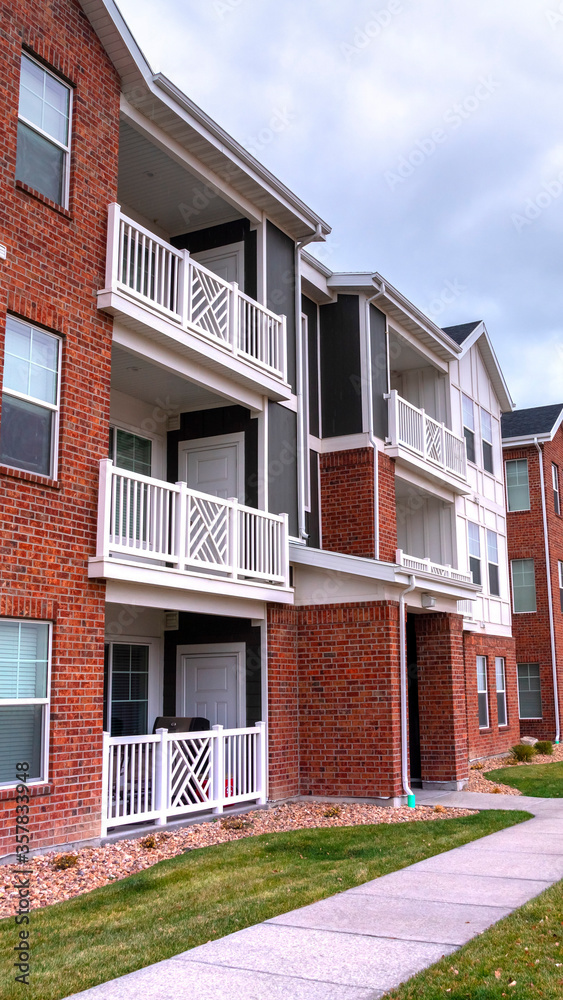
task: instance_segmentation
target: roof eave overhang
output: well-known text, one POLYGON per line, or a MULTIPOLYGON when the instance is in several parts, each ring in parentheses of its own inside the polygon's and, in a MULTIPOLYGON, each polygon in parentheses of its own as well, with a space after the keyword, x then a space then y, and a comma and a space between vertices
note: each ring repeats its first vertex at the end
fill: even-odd
POLYGON ((302 240, 316 235, 317 239, 324 240, 332 228, 323 220, 195 104, 162 73, 154 74, 113 0, 80 0, 83 11, 92 25, 121 79, 124 93, 130 103, 150 118, 153 114, 156 121, 165 109, 190 128, 195 130, 212 155, 221 159, 231 184, 236 188, 236 172, 240 171, 254 185, 258 202, 262 204, 267 215, 295 240, 302 240))
POLYGON ((388 317, 404 327, 426 346, 434 351, 441 360, 451 361, 461 354, 462 349, 445 333, 378 273, 335 273, 327 281, 327 286, 337 292, 346 293, 354 292, 366 294, 388 317))

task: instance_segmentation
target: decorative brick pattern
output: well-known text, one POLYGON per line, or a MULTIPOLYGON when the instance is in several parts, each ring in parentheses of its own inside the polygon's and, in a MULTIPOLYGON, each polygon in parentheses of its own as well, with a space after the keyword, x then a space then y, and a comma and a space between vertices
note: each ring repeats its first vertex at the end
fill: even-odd
MULTIPOLYGON (((3 336, 7 311, 60 334, 63 338, 58 482, 15 470, 0 470, 0 617, 44 619, 53 623, 52 687, 48 784, 39 786, 30 809, 31 847, 42 847, 100 835, 104 612, 104 583, 87 579, 88 557, 95 553, 99 459, 107 454, 112 319, 97 311, 96 291, 104 286, 107 207, 116 198, 119 102, 119 80, 99 40, 76 0, 60 0, 47 4, 34 0, 20 0, 0 10, 4 83, 0 92, 1 117, 4 124, 0 216, 7 252, 0 295, 0 377, 3 364, 3 336), (74 87, 69 211, 53 210, 47 199, 38 199, 15 182, 18 101, 22 45, 69 80, 74 87)), ((0 795, 0 855, 14 851, 15 803, 8 788, 0 795)))

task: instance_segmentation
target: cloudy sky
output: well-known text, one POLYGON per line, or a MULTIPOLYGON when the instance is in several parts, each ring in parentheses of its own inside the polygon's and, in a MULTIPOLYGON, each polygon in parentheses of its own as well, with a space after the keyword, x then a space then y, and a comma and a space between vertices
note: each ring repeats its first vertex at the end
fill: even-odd
POLYGON ((441 326, 484 318, 517 407, 563 401, 563 0, 355 0, 159 0, 118 0, 119 6, 153 70, 164 73, 334 227, 330 240, 313 251, 333 270, 377 270, 441 326))

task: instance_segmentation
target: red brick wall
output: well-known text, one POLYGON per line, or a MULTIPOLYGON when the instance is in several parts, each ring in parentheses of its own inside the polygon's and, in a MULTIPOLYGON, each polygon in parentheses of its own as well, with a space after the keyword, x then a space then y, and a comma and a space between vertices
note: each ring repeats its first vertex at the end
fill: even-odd
POLYGON ((270 798, 275 799, 294 794, 370 796, 391 796, 401 794, 400 769, 399 661, 398 609, 396 604, 382 602, 283 609, 270 606, 268 620, 270 798))
POLYGON ((397 535, 395 480, 395 461, 381 451, 378 456, 379 487, 378 491, 379 497, 379 560, 396 563, 397 535))
POLYGON ((515 643, 513 639, 466 632, 464 636, 465 667, 466 671, 467 721, 469 739, 469 758, 473 759, 503 753, 520 740, 517 687, 515 643), (487 677, 489 720, 489 728, 479 729, 477 682, 477 656, 485 656, 487 660, 487 677), (498 655, 505 658, 505 676, 508 726, 499 728, 497 709, 495 659, 498 655))
MULTIPOLYGON (((116 198, 119 97, 118 78, 76 0, 42 3, 37 0, 20 0, 0 10, 3 85, 0 91, 1 118, 4 124, 0 208, 2 240, 7 246, 7 260, 3 263, 0 296, 0 375, 3 364, 3 343, 6 311, 48 328, 63 337, 58 481, 0 468, 0 616, 53 621, 52 687, 49 782, 32 801, 30 829, 32 848, 100 835, 104 584, 87 580, 87 560, 95 551, 98 460, 107 453, 111 336, 111 319, 96 310, 96 291, 104 285, 107 205, 116 198), (70 199, 68 211, 61 211, 15 185, 17 116, 22 43, 74 83, 70 199)), ((15 804, 11 790, 0 790, 0 854, 13 851, 15 804)))
POLYGON ((398 607, 395 603, 380 603, 299 608, 299 698, 301 745, 300 768, 302 794, 370 796, 391 796, 401 794, 400 765, 399 646, 398 607))
POLYGON ((323 549, 372 558, 375 553, 374 518, 374 487, 373 448, 362 448, 353 450, 328 453, 320 455, 321 508, 323 549))
POLYGON ((268 605, 267 624, 268 646, 268 702, 269 796, 273 800, 286 798, 299 793, 299 724, 297 624, 298 609, 276 605, 268 605))
POLYGON ((468 777, 467 754, 467 722, 466 718, 463 643, 463 620, 461 616, 443 613, 415 615, 417 655, 421 758, 421 776, 423 781, 441 782, 462 781, 468 777))
MULTIPOLYGON (((505 449, 504 460, 527 458, 530 490, 530 511, 507 512, 507 526, 509 559, 533 558, 535 563, 537 613, 513 614, 512 626, 516 644, 516 661, 539 663, 543 716, 541 720, 521 720, 521 734, 545 739, 555 739, 555 716, 545 551, 541 498, 539 460, 536 448, 532 447, 505 449)), ((563 429, 556 433, 554 441, 543 445, 543 451, 549 543, 554 625, 558 671, 559 702, 560 714, 563 714, 563 619, 559 592, 558 561, 563 559, 563 518, 554 511, 551 465, 553 461, 559 467, 560 485, 563 489, 563 429)))

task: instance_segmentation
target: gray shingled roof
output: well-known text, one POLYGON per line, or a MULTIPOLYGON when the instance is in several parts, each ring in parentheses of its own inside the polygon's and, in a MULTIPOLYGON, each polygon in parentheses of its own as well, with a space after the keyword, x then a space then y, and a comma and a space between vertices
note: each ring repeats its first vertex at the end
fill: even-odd
POLYGON ((502 415, 501 420, 502 439, 530 436, 549 433, 552 429, 563 409, 563 403, 516 410, 502 415))
POLYGON ((482 321, 480 320, 472 322, 443 328, 443 332, 445 333, 459 345, 461 345, 482 321))

